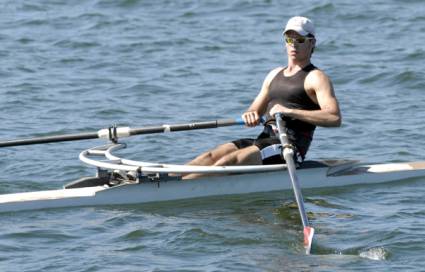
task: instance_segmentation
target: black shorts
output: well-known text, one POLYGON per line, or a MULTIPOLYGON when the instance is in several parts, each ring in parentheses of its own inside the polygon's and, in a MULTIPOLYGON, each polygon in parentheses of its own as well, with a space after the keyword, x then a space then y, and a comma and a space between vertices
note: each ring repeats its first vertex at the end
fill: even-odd
POLYGON ((279 138, 270 138, 258 139, 242 138, 244 139, 239 139, 231 142, 239 149, 240 149, 255 145, 259 148, 261 155, 263 165, 274 164, 281 164, 285 162, 282 156, 282 149, 279 138))
MULTIPOLYGON (((231 142, 239 149, 240 149, 255 145, 259 148, 261 155, 263 165, 276 164, 280 164, 285 163, 282 154, 282 147, 278 136, 270 125, 266 125, 263 131, 256 139, 248 138, 242 138, 231 142)), ((289 140, 294 143, 296 149, 294 154, 294 158, 295 162, 301 163, 304 159, 307 151, 312 139, 311 134, 305 135, 310 137, 303 137, 303 134, 295 134, 292 130, 288 129, 287 131, 289 140)))

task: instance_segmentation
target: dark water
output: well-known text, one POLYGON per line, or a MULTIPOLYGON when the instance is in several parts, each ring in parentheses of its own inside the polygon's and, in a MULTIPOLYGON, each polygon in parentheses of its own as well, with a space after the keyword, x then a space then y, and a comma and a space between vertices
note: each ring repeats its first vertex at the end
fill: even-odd
MULTIPOLYGON (((138 1, 134 0, 48 1, 6 1, 0 3, 0 77, 1 139, 93 131, 115 124, 135 126, 237 117, 246 109, 259 90, 263 79, 269 70, 286 62, 281 35, 283 24, 293 15, 307 15, 315 21, 318 34, 318 45, 312 62, 327 72, 332 79, 343 113, 344 125, 337 129, 318 129, 308 158, 336 158, 359 159, 369 162, 414 161, 423 159, 423 141, 425 134, 425 71, 424 57, 425 23, 424 1, 241 1, 138 1)), ((307 211, 317 232, 316 256, 304 256, 301 244, 300 222, 290 192, 206 199, 157 204, 114 207, 66 209, 0 214, 0 271, 342 271, 422 271, 424 266, 425 236, 424 179, 410 179, 387 184, 304 191, 307 211)), ((65 182, 94 172, 78 161, 79 151, 103 143, 94 139, 90 141, 1 149, 0 193, 58 188, 65 182)), ((204 150, 222 142, 258 133, 258 129, 238 129, 233 127, 214 130, 128 138, 129 149, 121 154, 133 159, 183 163, 204 150)))

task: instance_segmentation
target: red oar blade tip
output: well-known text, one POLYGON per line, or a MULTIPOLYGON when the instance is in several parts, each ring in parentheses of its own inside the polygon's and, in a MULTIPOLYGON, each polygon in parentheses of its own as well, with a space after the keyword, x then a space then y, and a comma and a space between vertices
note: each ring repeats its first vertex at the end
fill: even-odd
POLYGON ((306 254, 310 254, 313 238, 314 233, 315 231, 313 227, 306 226, 303 231, 304 233, 304 247, 306 251, 306 254))

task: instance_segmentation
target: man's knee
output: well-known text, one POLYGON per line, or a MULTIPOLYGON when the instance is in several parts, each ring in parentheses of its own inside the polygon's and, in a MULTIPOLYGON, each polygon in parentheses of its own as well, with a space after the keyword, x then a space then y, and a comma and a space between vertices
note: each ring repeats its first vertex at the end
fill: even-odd
POLYGON ((238 150, 236 146, 232 143, 228 143, 219 146, 213 149, 202 154, 198 157, 199 160, 206 161, 213 163, 217 162, 217 161, 226 156, 238 150))
POLYGON ((208 151, 200 155, 200 159, 205 160, 213 160, 213 151, 208 151))
POLYGON ((233 152, 238 150, 238 149, 235 144, 231 143, 226 143, 217 147, 214 151, 217 153, 223 153, 224 155, 229 154, 233 152))

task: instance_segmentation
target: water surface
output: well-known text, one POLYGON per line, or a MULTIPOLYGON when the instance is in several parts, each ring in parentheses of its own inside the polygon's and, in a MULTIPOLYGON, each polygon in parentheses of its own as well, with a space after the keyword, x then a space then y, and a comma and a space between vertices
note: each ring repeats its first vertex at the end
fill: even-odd
MULTIPOLYGON (((318 128, 309 155, 309 159, 330 158, 358 159, 369 162, 422 161, 425 125, 424 62, 425 19, 423 1, 296 1, 142 1, 132 0, 34 1, 3 1, 0 10, 0 54, 2 61, 0 76, 1 139, 93 131, 115 124, 137 126, 237 117, 249 106, 269 70, 286 63, 281 34, 285 22, 293 15, 305 15, 316 21, 318 44, 312 62, 323 69, 332 79, 343 114, 343 127, 336 129, 318 128)), ((0 271, 329 271, 388 271, 392 270, 421 271, 425 263, 423 259, 425 226, 424 179, 410 179, 380 185, 308 190, 304 191, 309 218, 317 230, 315 256, 304 256, 301 244, 300 222, 291 192, 282 192, 114 207, 63 209, 0 214, 0 271)), ((78 154, 83 149, 102 144, 100 140, 2 149, 0 193, 7 193, 58 188, 66 182, 95 172, 78 161, 78 154)), ((130 148, 121 154, 133 159, 181 163, 222 142, 257 134, 259 129, 228 128, 138 137, 126 140, 130 148)))

